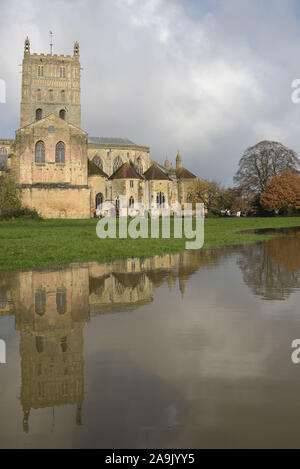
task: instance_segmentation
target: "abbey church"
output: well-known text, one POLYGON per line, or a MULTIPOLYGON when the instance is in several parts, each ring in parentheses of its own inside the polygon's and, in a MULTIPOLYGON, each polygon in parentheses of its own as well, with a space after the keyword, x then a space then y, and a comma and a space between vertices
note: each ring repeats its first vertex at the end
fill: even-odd
POLYGON ((0 175, 6 172, 19 187, 23 206, 36 209, 41 216, 47 218, 89 218, 94 216, 97 210, 109 202, 118 207, 120 196, 126 196, 128 207, 133 209, 137 202, 142 203, 149 209, 154 204, 163 207, 178 202, 182 205, 197 177, 182 166, 182 159, 178 152, 174 168, 167 158, 163 164, 151 160, 149 147, 138 145, 128 139, 116 138, 90 137, 81 127, 80 73, 79 44, 75 41, 73 56, 31 53, 28 37, 25 41, 22 69, 22 87, 20 129, 16 131, 15 140, 0 139, 0 175))

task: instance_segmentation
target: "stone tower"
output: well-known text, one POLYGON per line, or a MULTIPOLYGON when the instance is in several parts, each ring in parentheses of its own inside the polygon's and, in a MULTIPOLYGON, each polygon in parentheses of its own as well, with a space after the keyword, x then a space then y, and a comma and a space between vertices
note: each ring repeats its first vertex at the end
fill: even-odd
POLYGON ((22 71, 21 119, 20 126, 23 127, 52 113, 71 123, 81 128, 80 78, 79 43, 75 42, 73 56, 68 56, 52 54, 31 54, 30 49, 30 42, 27 36, 25 41, 22 71))

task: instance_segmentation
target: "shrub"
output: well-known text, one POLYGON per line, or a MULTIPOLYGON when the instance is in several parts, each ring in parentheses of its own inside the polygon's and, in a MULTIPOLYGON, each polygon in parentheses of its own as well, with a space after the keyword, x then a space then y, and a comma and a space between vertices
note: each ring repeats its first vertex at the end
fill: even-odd
POLYGON ((34 210, 28 208, 22 207, 21 201, 19 195, 19 191, 17 187, 11 180, 8 175, 0 176, 0 219, 22 218, 35 219, 41 219, 40 215, 34 210))
POLYGON ((18 218, 33 219, 38 220, 42 219, 42 218, 35 209, 23 208, 22 207, 18 209, 12 209, 5 211, 0 215, 0 219, 11 219, 18 218))

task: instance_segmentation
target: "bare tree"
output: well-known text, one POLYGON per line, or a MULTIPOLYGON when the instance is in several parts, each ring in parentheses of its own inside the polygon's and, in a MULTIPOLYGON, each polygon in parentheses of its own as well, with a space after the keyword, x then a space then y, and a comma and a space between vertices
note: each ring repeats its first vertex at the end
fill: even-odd
POLYGON ((300 161, 295 151, 287 148, 280 143, 272 141, 262 141, 246 150, 239 162, 239 168, 234 178, 234 183, 255 194, 259 193, 260 194, 265 191, 270 180, 275 176, 279 175, 286 170, 297 171, 300 161))

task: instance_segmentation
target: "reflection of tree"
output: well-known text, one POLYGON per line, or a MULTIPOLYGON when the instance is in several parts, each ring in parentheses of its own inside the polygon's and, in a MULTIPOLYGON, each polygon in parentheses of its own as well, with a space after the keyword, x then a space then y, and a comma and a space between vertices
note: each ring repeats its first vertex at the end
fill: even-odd
POLYGON ((279 265, 284 266, 286 270, 291 272, 296 271, 300 269, 300 231, 298 231, 293 235, 288 238, 280 238, 272 240, 267 243, 265 243, 266 249, 269 254, 279 265))
POLYGON ((238 264, 242 272, 244 281, 255 295, 259 296, 265 299, 276 300, 282 300, 287 298, 295 288, 299 287, 300 275, 300 232, 292 236, 269 240, 261 244, 249 245, 244 246, 241 250, 241 254, 238 259, 238 264))

